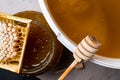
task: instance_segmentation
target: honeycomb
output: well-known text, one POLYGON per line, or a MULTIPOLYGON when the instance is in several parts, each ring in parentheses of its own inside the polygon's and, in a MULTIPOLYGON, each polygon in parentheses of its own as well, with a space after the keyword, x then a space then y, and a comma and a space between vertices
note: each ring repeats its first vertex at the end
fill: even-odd
POLYGON ((3 13, 0 13, 0 68, 2 68, 15 72, 19 73, 20 72, 20 68, 21 66, 24 53, 26 43, 29 30, 29 26, 31 22, 31 20, 18 17, 17 17, 3 13))

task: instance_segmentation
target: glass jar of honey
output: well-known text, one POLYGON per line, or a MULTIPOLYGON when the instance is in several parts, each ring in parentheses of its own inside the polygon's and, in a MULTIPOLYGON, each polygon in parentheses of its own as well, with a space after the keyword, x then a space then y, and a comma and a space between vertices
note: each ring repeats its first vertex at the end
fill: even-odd
POLYGON ((55 66, 59 60, 60 56, 61 56, 63 47, 59 41, 58 42, 57 38, 50 28, 46 21, 45 20, 42 14, 42 13, 34 11, 22 11, 24 12, 20 12, 13 15, 16 16, 26 18, 34 20, 31 22, 30 29, 28 37, 26 46, 24 55, 21 69, 20 73, 23 75, 35 75, 40 74, 49 70, 55 66))

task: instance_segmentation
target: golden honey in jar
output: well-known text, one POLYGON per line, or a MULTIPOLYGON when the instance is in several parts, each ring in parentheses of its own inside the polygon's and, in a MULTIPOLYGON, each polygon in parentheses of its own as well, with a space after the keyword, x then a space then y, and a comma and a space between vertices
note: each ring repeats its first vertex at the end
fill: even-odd
POLYGON ((54 67, 55 65, 58 61, 61 55, 62 51, 62 45, 61 45, 52 31, 49 27, 42 14, 42 13, 34 11, 23 11, 25 12, 20 12, 14 15, 17 16, 25 18, 32 19, 33 21, 31 23, 28 37, 26 46, 24 55, 23 60, 21 71, 20 73, 24 75, 36 75, 47 71, 54 67))
POLYGON ((48 3, 49 10, 51 13, 53 17, 59 26, 68 37, 73 41, 78 44, 86 35, 91 34, 95 36, 100 41, 102 45, 99 51, 98 52, 99 55, 112 58, 120 58, 120 35, 119 37, 120 31, 120 11, 120 1, 118 0, 47 0, 47 5, 48 3), (53 4, 54 2, 54 6, 53 4))

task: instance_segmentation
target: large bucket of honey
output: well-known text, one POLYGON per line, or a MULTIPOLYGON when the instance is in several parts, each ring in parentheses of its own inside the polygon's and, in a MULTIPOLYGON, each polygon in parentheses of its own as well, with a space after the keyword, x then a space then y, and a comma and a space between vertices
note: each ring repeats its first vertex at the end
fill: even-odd
POLYGON ((39 3, 42 11, 47 21, 52 29, 56 35, 59 41, 65 46, 72 52, 74 52, 77 44, 83 39, 86 35, 91 34, 98 38, 100 41, 102 45, 97 55, 95 55, 91 61, 97 64, 107 67, 111 68, 120 69, 120 28, 120 18, 119 13, 120 15, 120 10, 119 6, 120 2, 119 0, 114 1, 114 0, 73 0, 39 0, 39 3))

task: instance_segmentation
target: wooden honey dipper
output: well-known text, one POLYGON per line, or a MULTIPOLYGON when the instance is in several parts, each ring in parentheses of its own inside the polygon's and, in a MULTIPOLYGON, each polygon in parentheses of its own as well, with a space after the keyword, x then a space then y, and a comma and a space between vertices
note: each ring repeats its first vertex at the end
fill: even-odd
POLYGON ((90 35, 89 35, 85 37, 78 45, 74 53, 73 52, 74 59, 75 59, 72 63, 60 77, 58 80, 64 80, 64 79, 72 69, 76 66, 78 62, 80 62, 85 61, 83 62, 88 61, 92 56, 93 58, 93 56, 98 50, 101 44, 99 42, 96 38, 90 35))

